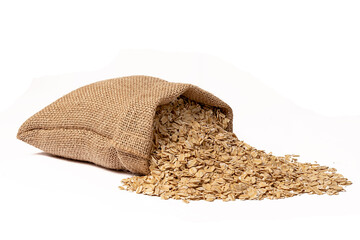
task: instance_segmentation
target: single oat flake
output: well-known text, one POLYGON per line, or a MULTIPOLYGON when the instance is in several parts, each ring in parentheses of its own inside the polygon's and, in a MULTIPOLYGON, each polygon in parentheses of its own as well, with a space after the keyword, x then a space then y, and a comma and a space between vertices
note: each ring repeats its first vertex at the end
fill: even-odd
POLYGON ((309 163, 301 163, 296 160, 299 155, 287 155, 279 157, 254 148, 238 139, 234 133, 226 131, 230 120, 217 108, 197 103, 182 96, 170 103, 158 107, 154 118, 153 147, 150 164, 150 173, 145 176, 135 176, 122 180, 123 185, 120 189, 153 196, 158 196, 164 199, 174 199, 183 200, 186 204, 191 200, 201 200, 212 201, 219 199, 226 201, 233 201, 237 199, 246 200, 277 199, 289 197, 305 193, 323 195, 321 194, 335 195, 344 190, 344 186, 352 184, 348 179, 337 173, 336 169, 309 163))

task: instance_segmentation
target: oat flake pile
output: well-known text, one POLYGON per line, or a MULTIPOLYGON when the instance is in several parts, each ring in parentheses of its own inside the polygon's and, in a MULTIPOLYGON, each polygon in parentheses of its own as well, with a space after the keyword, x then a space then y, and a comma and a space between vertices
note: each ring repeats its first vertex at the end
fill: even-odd
POLYGON ((191 200, 201 200, 212 201, 216 199, 227 201, 239 199, 243 200, 252 199, 260 200, 265 198, 274 199, 289 197, 304 193, 315 194, 326 194, 333 195, 345 190, 343 186, 352 184, 340 174, 336 173, 336 169, 316 164, 297 162, 296 155, 285 155, 285 157, 277 157, 256 149, 241 141, 232 133, 225 130, 230 121, 219 109, 194 102, 184 97, 180 97, 173 102, 158 107, 155 115, 154 124, 153 148, 150 165, 150 173, 145 176, 135 176, 122 180, 123 185, 119 188, 148 195, 159 196, 163 199, 181 199, 187 202, 191 200))

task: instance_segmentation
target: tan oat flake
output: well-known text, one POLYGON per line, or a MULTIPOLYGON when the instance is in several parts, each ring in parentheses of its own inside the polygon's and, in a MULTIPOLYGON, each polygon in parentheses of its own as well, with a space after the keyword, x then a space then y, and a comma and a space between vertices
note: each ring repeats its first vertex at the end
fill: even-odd
POLYGON ((230 121, 219 109, 199 104, 184 97, 180 97, 174 101, 157 109, 154 122, 154 132, 153 149, 150 164, 150 174, 145 176, 135 176, 122 180, 123 186, 119 187, 121 189, 154 196, 159 196, 163 199, 172 198, 182 200, 187 203, 191 200, 200 200, 213 201, 217 199, 228 201, 254 199, 278 199, 306 193, 322 195, 323 194, 335 195, 344 190, 343 186, 353 184, 340 174, 336 173, 336 169, 309 163, 299 163, 296 158, 300 155, 287 155, 279 157, 254 148, 238 139, 235 134, 225 130, 230 121))

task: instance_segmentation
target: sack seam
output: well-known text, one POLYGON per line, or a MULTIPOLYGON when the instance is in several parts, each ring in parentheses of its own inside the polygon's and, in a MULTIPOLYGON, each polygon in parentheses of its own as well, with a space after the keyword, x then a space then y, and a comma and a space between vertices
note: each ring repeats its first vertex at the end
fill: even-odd
MULTIPOLYGON (((141 153, 132 151, 128 148, 121 146, 115 141, 112 139, 96 132, 95 131, 84 128, 35 128, 30 130, 29 130, 19 133, 18 136, 20 136, 27 133, 35 131, 42 131, 61 130, 77 130, 82 131, 89 132, 93 134, 96 134, 108 140, 111 144, 113 146, 119 151, 137 156, 138 156, 147 160, 149 159, 149 156, 147 156, 141 153)), ((146 139, 142 139, 137 137, 137 136, 127 133, 125 133, 139 139, 143 140, 147 140, 146 139)))

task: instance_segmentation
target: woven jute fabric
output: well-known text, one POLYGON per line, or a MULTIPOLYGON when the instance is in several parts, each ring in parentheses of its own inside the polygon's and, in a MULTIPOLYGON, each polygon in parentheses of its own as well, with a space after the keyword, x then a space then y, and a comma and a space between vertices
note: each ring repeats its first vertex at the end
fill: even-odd
POLYGON ((232 132, 232 120, 233 116, 232 109, 224 102, 212 94, 194 85, 179 83, 172 83, 158 78, 147 76, 130 76, 100 81, 77 89, 60 98, 31 117, 19 128, 17 138, 50 154, 72 159, 91 162, 110 169, 126 170, 140 174, 148 173, 148 163, 152 146, 153 122, 156 110, 159 105, 167 104, 181 95, 197 102, 220 108, 231 120, 227 130, 232 132))

